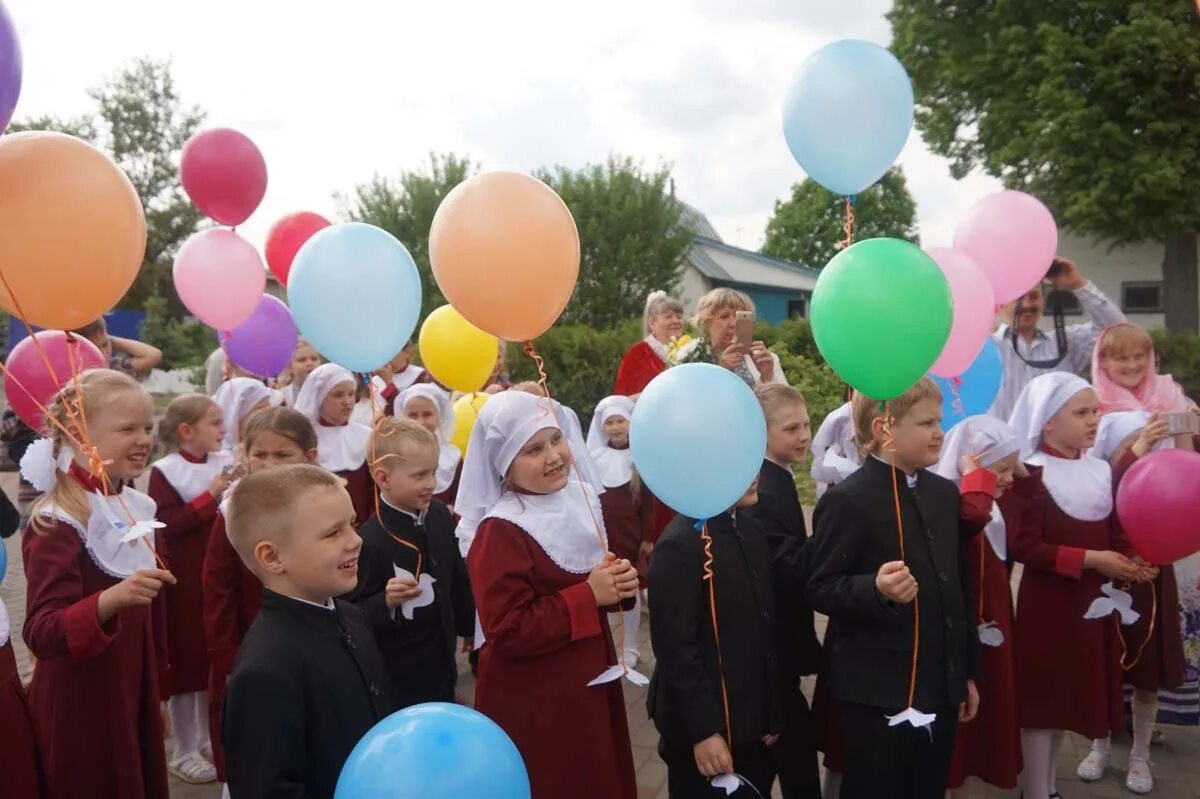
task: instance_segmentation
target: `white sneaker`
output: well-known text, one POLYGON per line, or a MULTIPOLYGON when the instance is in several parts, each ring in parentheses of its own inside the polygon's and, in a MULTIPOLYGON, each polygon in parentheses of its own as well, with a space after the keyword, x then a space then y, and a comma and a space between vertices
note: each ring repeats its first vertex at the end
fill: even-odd
POLYGON ((1080 779, 1086 782, 1094 782, 1103 778, 1109 763, 1109 753, 1102 753, 1093 748, 1077 768, 1077 774, 1080 779))
POLYGON ((624 664, 628 669, 636 668, 640 659, 640 652, 633 649, 624 649, 624 664))
POLYGON ((1138 794, 1146 794, 1152 791, 1154 784, 1149 761, 1130 758, 1129 767, 1125 783, 1129 791, 1138 794))

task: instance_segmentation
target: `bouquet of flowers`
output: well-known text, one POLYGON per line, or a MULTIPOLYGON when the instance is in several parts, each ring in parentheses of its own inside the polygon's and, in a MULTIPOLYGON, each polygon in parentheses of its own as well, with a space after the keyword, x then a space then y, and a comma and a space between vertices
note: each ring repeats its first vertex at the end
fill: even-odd
POLYGON ((710 345, 706 337, 702 336, 692 336, 685 334, 671 340, 667 346, 668 360, 670 367, 688 363, 715 363, 710 345))

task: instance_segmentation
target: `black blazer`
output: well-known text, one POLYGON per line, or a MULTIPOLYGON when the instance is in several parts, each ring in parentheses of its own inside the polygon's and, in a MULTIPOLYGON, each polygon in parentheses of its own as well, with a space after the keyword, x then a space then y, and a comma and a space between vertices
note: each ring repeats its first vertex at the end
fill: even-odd
MULTIPOLYGON (((714 637, 703 542, 693 520, 678 515, 662 533, 651 559, 648 576, 652 642, 656 663, 647 698, 647 710, 661 736, 673 746, 690 746, 726 730, 717 646, 714 637)), ((751 515, 739 510, 736 517, 728 512, 708 520, 714 563, 717 619, 721 657, 729 703, 733 744, 754 743, 766 735, 782 729, 774 639, 770 552, 761 531, 751 515)))
POLYGON ((331 799, 344 762, 361 737, 393 710, 382 661, 362 609, 336 599, 332 610, 300 602, 263 588, 261 610, 242 643, 227 688, 222 713, 222 736, 230 792, 233 797, 304 797, 308 799, 331 799))
POLYGON ((821 664, 821 646, 815 632, 813 614, 804 595, 807 579, 806 546, 808 535, 794 477, 790 470, 765 459, 759 475, 758 503, 747 510, 755 517, 763 531, 772 554, 777 647, 781 673, 788 685, 796 685, 797 676, 816 674, 821 664))
MULTIPOLYGON (((830 652, 830 667, 837 699, 894 710, 907 706, 913 647, 914 607, 887 602, 877 591, 874 578, 883 563, 900 559, 891 466, 871 456, 857 473, 824 494, 814 515, 815 534, 808 544, 809 577, 807 595, 813 608, 830 616, 838 628, 830 652)), ((979 644, 970 609, 972 603, 970 580, 959 530, 959 490, 952 482, 927 471, 919 471, 916 489, 909 489, 903 472, 895 472, 905 539, 906 561, 919 585, 920 635, 915 707, 928 712, 966 700, 966 679, 976 677, 979 644)))
POLYGON ((371 625, 391 681, 392 696, 399 708, 430 701, 452 701, 457 677, 456 651, 457 637, 473 637, 475 610, 469 579, 454 533, 455 523, 446 505, 434 499, 421 524, 381 500, 379 507, 383 519, 373 516, 358 531, 363 540, 357 589, 344 598, 362 607, 371 625), (392 538, 393 534, 419 547, 422 554, 422 570, 434 577, 434 606, 414 609, 414 618, 407 621, 397 608, 394 618, 385 601, 386 583, 395 576, 394 565, 416 573, 417 553, 392 538))

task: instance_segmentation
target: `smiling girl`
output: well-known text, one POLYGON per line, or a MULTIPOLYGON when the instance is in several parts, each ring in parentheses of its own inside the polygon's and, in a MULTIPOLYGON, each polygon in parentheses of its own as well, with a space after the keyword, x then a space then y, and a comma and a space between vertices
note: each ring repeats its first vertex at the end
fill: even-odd
POLYGON ((310 420, 317 432, 319 457, 317 465, 343 478, 355 508, 358 524, 364 523, 374 511, 374 485, 367 462, 367 452, 371 431, 371 427, 351 421, 356 403, 356 380, 353 373, 335 364, 327 363, 314 370, 307 379, 297 398, 296 409, 310 420))
MULTIPOLYGON (((1196 408, 1196 404, 1184 394, 1182 387, 1168 375, 1158 374, 1153 341, 1144 329, 1132 323, 1122 322, 1107 327, 1098 340, 1093 355, 1093 382, 1098 397, 1101 415, 1119 411, 1139 411, 1167 413, 1187 412, 1196 408)), ((1175 446, 1192 448, 1191 436, 1178 436, 1175 446)))

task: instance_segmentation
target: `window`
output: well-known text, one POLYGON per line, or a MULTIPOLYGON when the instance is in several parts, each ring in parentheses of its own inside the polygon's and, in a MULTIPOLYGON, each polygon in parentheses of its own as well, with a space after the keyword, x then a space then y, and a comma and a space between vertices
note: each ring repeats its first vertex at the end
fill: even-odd
POLYGON ((793 300, 789 300, 787 304, 787 317, 790 319, 801 319, 806 317, 808 308, 808 297, 802 297, 799 299, 793 300))
POLYGON ((1076 296, 1071 292, 1058 289, 1052 289, 1046 297, 1046 315, 1048 316, 1052 314, 1056 306, 1061 308, 1064 316, 1073 316, 1080 315, 1084 312, 1076 296))
POLYGON ((1128 313, 1159 313, 1163 311, 1162 292, 1162 283, 1157 281, 1150 282, 1128 282, 1122 283, 1121 292, 1121 304, 1122 310, 1128 313))

